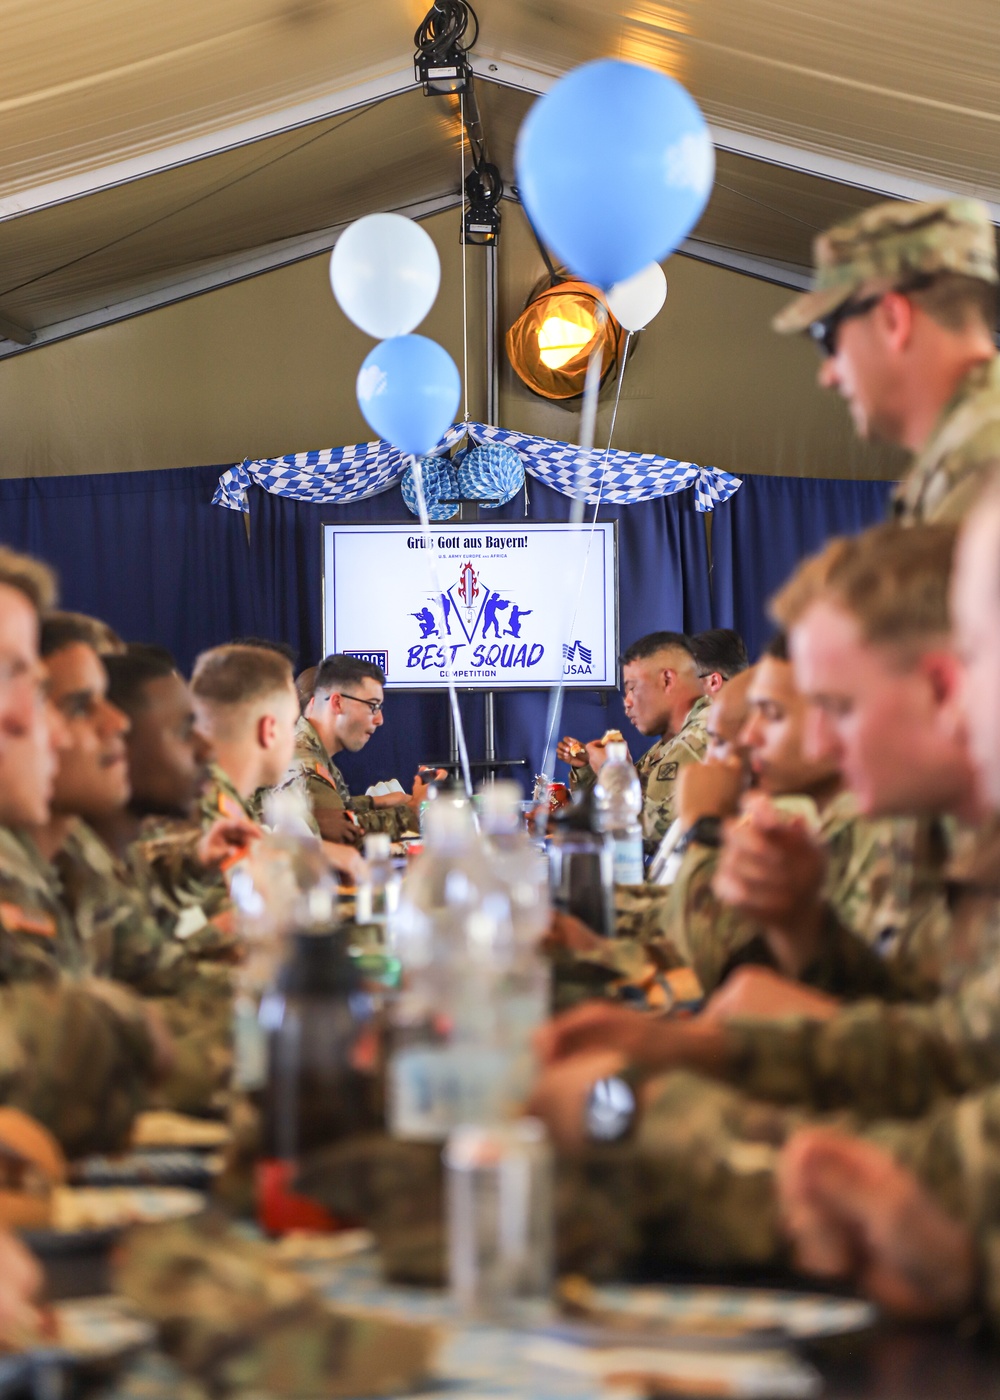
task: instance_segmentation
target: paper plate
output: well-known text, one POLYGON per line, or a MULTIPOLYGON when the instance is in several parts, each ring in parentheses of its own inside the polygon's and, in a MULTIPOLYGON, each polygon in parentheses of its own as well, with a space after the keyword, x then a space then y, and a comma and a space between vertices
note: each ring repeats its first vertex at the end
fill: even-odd
POLYGON ((148 1224, 177 1219, 200 1213, 205 1208, 206 1198, 201 1192, 179 1187, 93 1187, 59 1187, 53 1193, 52 1225, 47 1228, 20 1232, 22 1238, 41 1254, 62 1252, 76 1248, 84 1239, 90 1244, 98 1243, 103 1236, 136 1224, 148 1224))
POLYGON ((585 1286, 578 1296, 581 1305, 572 1310, 589 1320, 611 1325, 619 1320, 623 1328, 630 1330, 680 1332, 690 1335, 747 1335, 760 1332, 778 1333, 793 1339, 815 1339, 859 1331, 872 1325, 878 1316, 875 1307, 866 1301, 808 1292, 704 1286, 651 1286, 635 1287, 612 1285, 601 1287, 585 1286))

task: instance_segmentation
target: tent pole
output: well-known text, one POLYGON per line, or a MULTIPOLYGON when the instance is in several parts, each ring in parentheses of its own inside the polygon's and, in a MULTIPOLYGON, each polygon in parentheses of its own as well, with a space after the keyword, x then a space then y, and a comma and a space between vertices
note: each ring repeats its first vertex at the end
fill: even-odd
POLYGON ((485 422, 493 426, 498 425, 499 409, 499 366, 498 355, 497 286, 498 271, 497 260, 497 246, 495 242, 485 247, 486 261, 486 370, 487 386, 485 422))

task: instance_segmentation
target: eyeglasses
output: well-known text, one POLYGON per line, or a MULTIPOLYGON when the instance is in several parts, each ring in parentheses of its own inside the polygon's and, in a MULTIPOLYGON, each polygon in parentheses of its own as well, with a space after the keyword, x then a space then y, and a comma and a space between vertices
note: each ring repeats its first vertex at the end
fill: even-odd
POLYGON ((367 706, 373 716, 379 714, 383 708, 383 701, 370 700, 340 692, 341 698, 350 699, 367 706))
POLYGON ((825 357, 830 358, 836 354, 836 338, 840 325, 846 320, 865 315, 883 299, 887 292, 881 292, 857 301, 847 301, 826 317, 815 321, 808 328, 808 332, 825 357))

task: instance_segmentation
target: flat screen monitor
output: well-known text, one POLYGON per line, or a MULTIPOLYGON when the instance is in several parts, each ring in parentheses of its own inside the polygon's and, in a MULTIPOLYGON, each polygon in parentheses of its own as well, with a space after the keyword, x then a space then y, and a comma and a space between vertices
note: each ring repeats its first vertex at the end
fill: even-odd
POLYGON ((428 544, 420 527, 406 524, 323 525, 324 653, 341 652, 372 660, 385 671, 387 688, 435 691, 446 687, 449 656, 459 688, 489 690, 549 688, 563 678, 568 686, 593 690, 618 687, 618 586, 616 521, 575 527, 565 523, 500 523, 432 526, 428 544))

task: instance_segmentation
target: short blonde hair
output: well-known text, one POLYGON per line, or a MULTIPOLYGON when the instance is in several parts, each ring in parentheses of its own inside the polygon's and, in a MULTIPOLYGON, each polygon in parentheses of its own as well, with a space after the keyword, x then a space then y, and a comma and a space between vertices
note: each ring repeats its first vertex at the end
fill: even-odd
POLYGON ((810 607, 821 600, 832 603, 854 617, 866 642, 881 644, 923 642, 949 633, 948 593, 958 527, 944 524, 905 526, 884 523, 853 537, 839 537, 829 542, 822 551, 804 561, 770 603, 771 616, 785 629, 792 629, 810 607))
POLYGON ((266 648, 237 644, 227 644, 206 651, 197 657, 190 686, 195 697, 212 706, 231 707, 247 705, 283 691, 295 691, 291 665, 287 658, 278 652, 266 648))
POLYGON ((53 607, 57 596, 56 574, 48 565, 28 555, 17 552, 0 544, 0 584, 15 589, 25 597, 39 616, 53 607))

